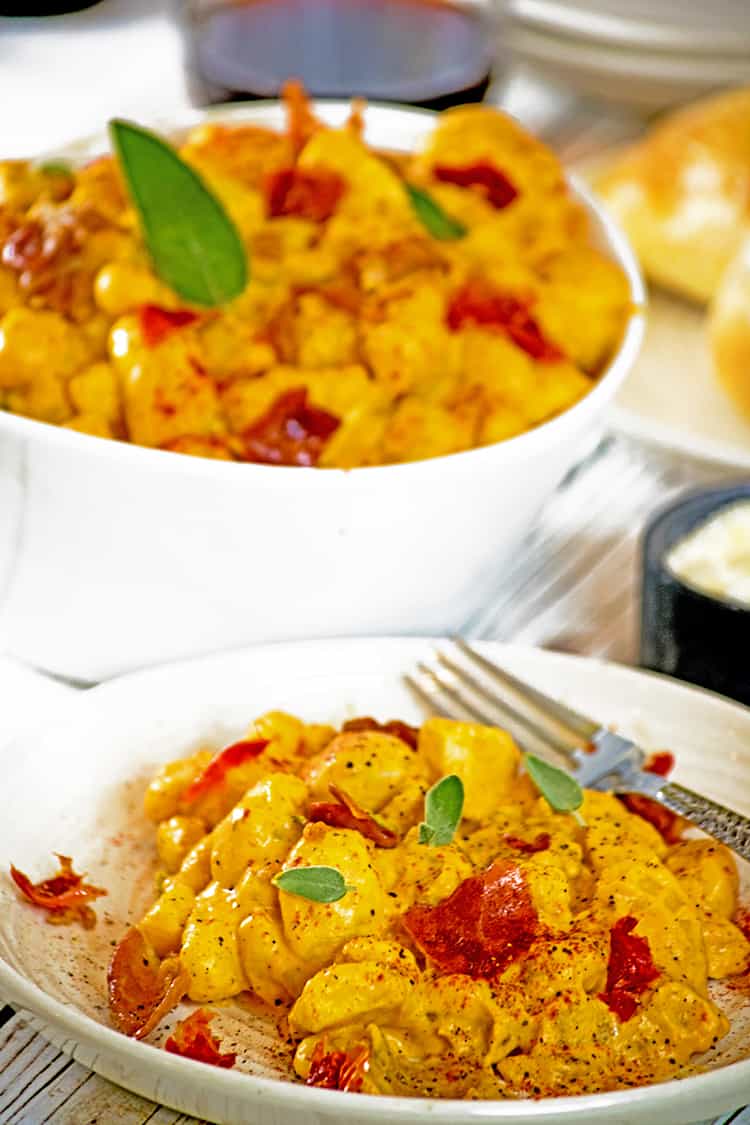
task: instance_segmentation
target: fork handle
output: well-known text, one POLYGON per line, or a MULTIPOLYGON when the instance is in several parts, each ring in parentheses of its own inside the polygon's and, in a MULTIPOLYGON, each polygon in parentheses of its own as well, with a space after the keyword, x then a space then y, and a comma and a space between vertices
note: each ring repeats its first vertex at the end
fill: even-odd
POLYGON ((725 844, 744 859, 750 862, 750 819, 693 791, 678 784, 670 782, 665 784, 659 791, 657 799, 669 809, 683 816, 715 839, 725 844))

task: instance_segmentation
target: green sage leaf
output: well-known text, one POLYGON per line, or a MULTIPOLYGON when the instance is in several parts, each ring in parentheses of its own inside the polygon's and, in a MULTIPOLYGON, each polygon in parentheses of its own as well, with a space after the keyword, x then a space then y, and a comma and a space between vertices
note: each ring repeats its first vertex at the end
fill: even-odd
POLYGON ((573 812, 579 808, 583 801, 583 792, 577 781, 564 771, 533 755, 525 754, 525 763, 527 772, 538 789, 554 810, 562 813, 573 812))
POLYGON ((339 900, 352 888, 348 886, 339 870, 329 866, 294 867, 278 874, 272 880, 275 886, 287 893, 295 895, 320 903, 331 903, 339 900))
POLYGON ((456 240, 466 236, 467 228, 457 220, 448 215, 431 195, 427 192, 406 182, 405 187, 415 213, 429 233, 438 240, 456 240))
POLYGON ((168 143, 148 130, 122 120, 112 120, 110 124, 111 135, 133 203, 139 215, 144 238, 156 273, 181 297, 200 306, 213 307, 227 302, 240 294, 247 284, 248 268, 246 252, 237 229, 221 203, 201 178, 168 143))
POLYGON ((441 846, 450 844, 461 819, 464 801, 464 788, 461 779, 456 775, 449 775, 439 780, 427 793, 425 799, 425 819, 419 826, 419 844, 430 846, 441 846))

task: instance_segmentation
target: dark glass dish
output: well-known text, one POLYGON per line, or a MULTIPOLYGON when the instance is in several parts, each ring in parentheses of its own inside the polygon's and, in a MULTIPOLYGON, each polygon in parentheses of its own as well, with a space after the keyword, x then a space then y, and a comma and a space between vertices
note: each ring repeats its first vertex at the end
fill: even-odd
POLYGON ((32 17, 62 15, 78 11, 95 6, 101 0, 45 0, 4 0, 0 0, 0 16, 19 17, 32 17))
POLYGON ((750 705, 750 606, 701 591, 675 576, 666 565, 666 557, 677 543, 728 506, 750 498, 749 482, 689 494, 660 512, 647 527, 642 544, 642 599, 640 661, 644 667, 683 679, 750 705))

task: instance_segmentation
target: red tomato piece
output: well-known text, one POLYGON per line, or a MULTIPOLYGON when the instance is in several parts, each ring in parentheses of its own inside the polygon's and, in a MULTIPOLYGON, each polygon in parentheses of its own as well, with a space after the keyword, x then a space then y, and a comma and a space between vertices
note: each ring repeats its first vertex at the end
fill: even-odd
POLYGON ((186 309, 169 310, 153 304, 145 304, 139 307, 139 323, 142 337, 145 344, 148 348, 154 348, 174 332, 195 322, 199 319, 198 314, 186 309))
POLYGON ((343 1051, 326 1052, 324 1038, 317 1043, 312 1055, 310 1069, 305 1085, 351 1092, 357 1092, 361 1090, 369 1059, 369 1052, 366 1046, 361 1047, 352 1057, 343 1051))
POLYGON ((648 940, 632 932, 637 924, 637 918, 626 916, 617 920, 611 930, 606 989, 599 997, 623 1022, 631 1018, 637 1009, 639 996, 661 975, 653 960, 648 940))
POLYGON ((526 841, 519 837, 512 835, 508 835, 504 836, 505 843, 517 850, 525 854, 534 854, 549 849, 551 840, 549 833, 543 832, 537 835, 533 841, 526 841))
POLYGON ((643 768, 647 771, 663 777, 668 777, 674 767, 675 761, 674 755, 670 752, 666 751, 652 753, 646 761, 643 768))
POLYGON ((522 350, 532 358, 541 362, 552 362, 562 359, 564 354, 558 346, 545 338, 539 325, 531 314, 529 302, 509 294, 501 293, 482 281, 475 279, 467 282, 453 297, 449 305, 446 316, 447 325, 454 332, 468 324, 505 334, 522 350))
POLYGON ((524 874, 516 864, 497 859, 486 871, 463 881, 449 897, 433 907, 416 905, 406 912, 402 920, 407 931, 420 950, 436 964, 441 971, 449 973, 464 973, 476 978, 492 979, 510 963, 528 950, 539 931, 538 918, 524 874))
POLYGON ((668 844, 678 843, 681 838, 684 829, 685 821, 679 815, 674 813, 650 797, 642 794, 633 793, 618 795, 619 799, 625 806, 631 812, 652 824, 668 844))
POLYGON ((186 993, 189 986, 189 978, 181 969, 177 961, 160 966, 159 960, 148 946, 139 930, 131 928, 119 942, 110 961, 107 979, 110 1014, 116 1026, 127 1035, 139 1039, 149 1034, 166 1014, 176 1006, 186 993))
POLYGON ((23 896, 32 904, 48 912, 48 920, 58 923, 80 922, 86 929, 94 928, 96 916, 88 904, 97 898, 108 894, 105 890, 84 882, 84 876, 77 874, 73 869, 72 858, 55 853, 58 860, 60 869, 57 875, 34 884, 27 876, 11 864, 10 871, 11 877, 23 896))
POLYGON ((316 222, 323 222, 332 216, 346 188, 345 181, 335 172, 321 168, 303 169, 295 166, 279 169, 267 175, 264 182, 267 217, 297 216, 316 222))
POLYGON ((408 744, 412 749, 416 749, 418 739, 419 729, 399 720, 392 720, 382 723, 369 716, 365 716, 346 721, 341 728, 342 732, 371 731, 377 731, 395 736, 408 744))
POLYGON ((181 803, 185 806, 194 804, 196 800, 223 783, 229 770, 237 767, 259 756, 268 745, 268 740, 242 740, 228 746, 215 755, 202 772, 187 788, 181 796, 181 803))
POLYGON ((489 161, 480 161, 470 165, 461 166, 436 165, 432 172, 437 180, 468 188, 477 188, 494 209, 502 210, 515 200, 519 192, 507 175, 489 161))
POLYGON ((211 1032, 209 1024, 214 1014, 205 1009, 199 1008, 177 1024, 173 1034, 167 1038, 164 1045, 166 1051, 180 1056, 223 1068, 232 1068, 235 1064, 237 1056, 234 1052, 222 1053, 220 1040, 211 1032))
POLYGON ((243 438, 246 460, 269 464, 310 467, 316 464, 327 441, 338 428, 341 422, 336 416, 324 410, 307 404, 307 388, 290 389, 278 397, 266 414, 244 431, 243 438))

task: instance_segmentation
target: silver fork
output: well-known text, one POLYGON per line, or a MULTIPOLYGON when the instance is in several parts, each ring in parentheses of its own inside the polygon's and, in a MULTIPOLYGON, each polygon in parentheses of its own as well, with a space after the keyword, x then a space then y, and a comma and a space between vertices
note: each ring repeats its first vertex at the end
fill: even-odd
POLYGON ((644 769, 648 755, 639 746, 519 679, 519 678, 458 637, 447 646, 435 650, 433 661, 420 663, 413 674, 404 676, 408 686, 434 710, 451 717, 459 714, 487 724, 508 726, 523 750, 541 751, 543 757, 562 760, 581 786, 618 793, 639 793, 649 796, 731 848, 744 859, 750 862, 750 819, 698 793, 644 769))

